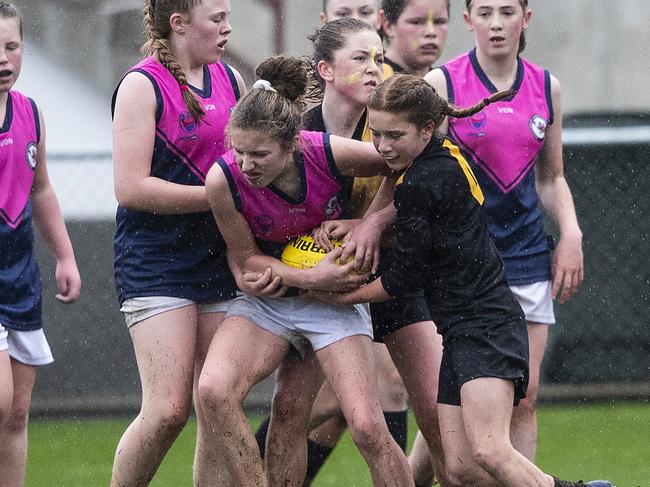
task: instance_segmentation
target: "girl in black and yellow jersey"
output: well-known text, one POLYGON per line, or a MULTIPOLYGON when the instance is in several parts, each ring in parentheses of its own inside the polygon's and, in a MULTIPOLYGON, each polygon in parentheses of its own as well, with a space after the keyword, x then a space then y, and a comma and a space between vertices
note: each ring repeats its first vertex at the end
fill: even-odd
POLYGON ((396 75, 381 84, 369 100, 369 125, 373 133, 373 142, 392 170, 402 173, 396 184, 394 201, 397 209, 395 261, 381 277, 354 291, 344 294, 316 294, 314 298, 345 304, 382 301, 424 287, 427 305, 442 337, 444 346, 438 394, 440 426, 444 446, 447 486, 465 485, 527 487, 612 487, 607 481, 593 481, 586 484, 562 481, 544 473, 512 447, 509 438, 510 419, 514 403, 525 397, 528 377, 528 346, 526 325, 522 310, 508 286, 502 261, 488 231, 483 195, 470 168, 457 147, 447 140, 440 140, 434 132, 447 116, 461 118, 475 114, 488 104, 510 96, 511 92, 499 92, 467 110, 455 109, 442 99, 428 83, 414 76, 396 75))

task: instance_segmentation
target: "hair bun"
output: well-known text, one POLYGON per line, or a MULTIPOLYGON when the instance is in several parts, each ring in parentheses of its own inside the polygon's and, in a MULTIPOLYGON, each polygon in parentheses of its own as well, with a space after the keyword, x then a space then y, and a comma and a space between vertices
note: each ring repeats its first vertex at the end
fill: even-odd
POLYGON ((277 55, 264 60, 256 69, 256 76, 260 79, 268 81, 272 87, 282 96, 293 102, 299 101, 306 93, 309 82, 308 71, 309 73, 309 66, 306 59, 281 55, 277 55))

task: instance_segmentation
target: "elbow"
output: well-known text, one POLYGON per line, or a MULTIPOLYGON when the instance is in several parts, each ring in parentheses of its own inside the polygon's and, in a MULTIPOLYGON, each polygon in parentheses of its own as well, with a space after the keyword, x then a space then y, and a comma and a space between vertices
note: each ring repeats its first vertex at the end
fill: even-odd
POLYGON ((118 203, 121 207, 134 210, 142 210, 141 198, 137 197, 139 196, 139 192, 128 188, 119 187, 121 186, 117 185, 115 187, 115 196, 118 203))

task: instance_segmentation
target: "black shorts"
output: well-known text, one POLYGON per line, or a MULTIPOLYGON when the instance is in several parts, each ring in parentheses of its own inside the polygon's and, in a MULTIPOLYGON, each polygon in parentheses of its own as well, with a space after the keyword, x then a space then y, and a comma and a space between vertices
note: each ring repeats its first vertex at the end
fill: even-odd
MULTIPOLYGON (((422 291, 416 293, 403 295, 384 302, 374 303, 370 303, 370 311, 373 325, 374 341, 378 342, 382 342, 385 337, 411 324, 424 321, 430 321, 431 317, 422 291)), ((392 249, 388 248, 381 248, 379 269, 377 274, 381 275, 385 270, 389 269, 394 259, 392 249)))
POLYGON ((460 388, 463 384, 474 379, 485 377, 493 377, 514 381, 515 391, 514 404, 517 405, 521 399, 525 397, 529 378, 528 359, 529 352, 527 327, 524 319, 497 324, 466 328, 459 330, 450 329, 443 335, 443 353, 439 381, 438 403, 461 406, 460 388))
POLYGON ((410 294, 391 299, 387 301, 370 304, 370 310, 373 328, 374 341, 378 342, 382 342, 385 337, 402 328, 414 323, 425 321, 430 321, 431 317, 423 294, 410 294))

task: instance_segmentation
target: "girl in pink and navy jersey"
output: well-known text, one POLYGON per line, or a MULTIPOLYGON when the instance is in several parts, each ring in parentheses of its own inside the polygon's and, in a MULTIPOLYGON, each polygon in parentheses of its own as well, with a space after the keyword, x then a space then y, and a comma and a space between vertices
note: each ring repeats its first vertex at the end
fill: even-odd
MULTIPOLYGON (((224 131, 231 111, 244 88, 239 73, 219 61, 232 29, 229 23, 230 4, 228 0, 193 1, 147 0, 144 9, 144 22, 149 38, 144 47, 147 57, 131 69, 120 83, 113 98, 113 116, 115 193, 119 204, 115 240, 115 279, 121 307, 133 342, 142 384, 143 398, 141 412, 124 434, 117 448, 111 485, 144 485, 150 481, 167 451, 185 424, 191 409, 194 378, 198 376, 211 339, 236 291, 236 285, 227 263, 225 244, 210 212, 204 186, 205 177, 211 165, 225 150, 224 131)), ((194 477, 202 483, 212 476, 210 469, 215 462, 210 449, 204 447, 203 416, 197 407, 198 429, 194 477)))
MULTIPOLYGON (((405 456, 388 431, 378 400, 372 351, 372 324, 365 308, 357 306, 335 306, 307 301, 290 290, 284 297, 273 299, 244 295, 235 300, 214 337, 199 380, 199 400, 213 432, 213 447, 222 459, 224 470, 222 478, 232 485, 295 485, 302 484, 306 465, 306 447, 268 444, 266 480, 257 444, 243 413, 242 402, 251 387, 274 371, 293 345, 303 356, 303 361, 292 361, 293 374, 302 374, 304 386, 295 396, 301 415, 291 423, 306 438, 311 406, 325 376, 339 399, 354 440, 367 462, 376 485, 408 486, 412 483, 405 456), (298 478, 282 478, 286 472, 297 472, 298 478), (277 451, 286 455, 271 455, 277 451)), ((257 69, 258 80, 251 92, 242 99, 233 112, 228 130, 232 148, 210 171, 206 180, 208 198, 232 259, 245 271, 260 272, 268 267, 289 288, 343 290, 359 286, 368 276, 354 272, 354 263, 335 264, 343 249, 332 250, 316 267, 296 270, 277 259, 289 239, 308 232, 325 220, 339 218, 342 212, 339 196, 344 176, 369 176, 390 172, 370 144, 318 132, 301 131, 303 105, 301 101, 310 82, 305 61, 279 56, 265 61, 257 69)))
POLYGON ((470 119, 451 119, 441 127, 461 149, 469 162, 485 195, 490 232, 504 261, 508 282, 527 316, 530 350, 530 376, 527 398, 513 411, 511 437, 516 448, 532 461, 535 457, 536 443, 535 403, 539 386, 540 368, 546 345, 549 325, 555 323, 552 298, 563 302, 571 297, 583 280, 582 236, 570 191, 563 174, 561 131, 562 117, 559 82, 548 71, 519 56, 525 46, 524 30, 528 27, 531 15, 527 0, 466 0, 465 20, 470 31, 474 31, 476 47, 429 74, 427 78, 441 95, 459 106, 471 105, 499 90, 514 90, 512 97, 496 106, 490 106, 470 119), (555 250, 545 232, 539 202, 559 225, 560 239, 555 250))
POLYGON ((43 330, 41 311, 41 279, 34 253, 33 222, 56 259, 56 279, 59 292, 56 297, 60 302, 71 303, 79 297, 81 282, 70 240, 53 190, 48 179, 45 150, 45 130, 42 117, 34 101, 12 88, 20 73, 23 49, 22 20, 16 6, 0 1, 0 459, 0 486, 23 486, 27 454, 27 421, 37 366, 51 363, 53 358, 43 330))

